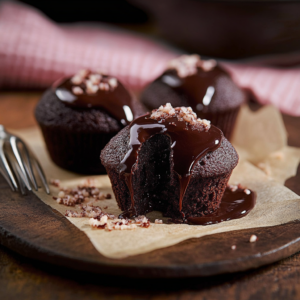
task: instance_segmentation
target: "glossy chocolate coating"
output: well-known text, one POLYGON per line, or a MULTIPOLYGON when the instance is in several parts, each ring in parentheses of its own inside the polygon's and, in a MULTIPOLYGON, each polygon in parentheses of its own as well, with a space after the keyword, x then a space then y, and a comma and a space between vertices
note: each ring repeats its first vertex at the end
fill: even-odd
POLYGON ((187 219, 187 223, 191 225, 207 225, 214 224, 230 220, 235 219, 241 218, 245 216, 254 208, 256 201, 256 194, 252 191, 248 190, 251 194, 246 194, 244 190, 239 188, 235 191, 233 191, 228 187, 227 187, 223 196, 220 206, 217 211, 211 214, 201 217, 191 217, 187 219))
POLYGON ((245 97, 244 93, 234 84, 227 72, 217 65, 207 72, 198 67, 196 74, 184 77, 180 77, 175 69, 167 69, 156 81, 161 82, 169 87, 177 94, 184 98, 188 106, 191 106, 194 112, 196 112, 199 117, 204 118, 208 117, 205 114, 218 111, 225 111, 237 107, 244 101, 245 97))
MULTIPOLYGON (((98 89, 97 93, 91 94, 86 93, 84 84, 75 85, 80 87, 84 91, 82 94, 76 95, 73 93, 72 88, 76 86, 71 82, 70 78, 67 78, 57 85, 54 86, 55 93, 59 100, 69 106, 77 108, 101 108, 105 110, 112 116, 124 125, 128 125, 133 119, 132 101, 132 97, 122 84, 118 80, 118 85, 114 89, 104 90, 98 89)), ((109 77, 102 74, 102 82, 106 82, 109 77)))
MULTIPOLYGON (((138 154, 142 144, 156 134, 163 134, 170 137, 172 145, 172 153, 174 164, 174 171, 178 174, 180 182, 180 188, 179 209, 181 212, 182 206, 182 200, 190 180, 191 171, 195 163, 207 153, 215 150, 219 147, 223 136, 221 130, 212 125, 208 131, 196 129, 184 121, 179 121, 177 117, 173 117, 158 121, 150 118, 150 114, 145 116, 142 116, 133 121, 130 126, 130 148, 120 164, 120 171, 125 177, 131 196, 131 214, 134 213, 134 198, 132 184, 132 176, 134 172, 134 167, 138 160, 138 154)), ((126 212, 123 216, 129 216, 126 212)))

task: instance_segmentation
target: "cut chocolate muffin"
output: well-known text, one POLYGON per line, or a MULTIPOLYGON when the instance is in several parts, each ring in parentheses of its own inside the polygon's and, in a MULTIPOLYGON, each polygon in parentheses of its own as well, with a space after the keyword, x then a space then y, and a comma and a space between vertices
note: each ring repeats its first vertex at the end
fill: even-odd
POLYGON ((163 105, 168 102, 173 106, 191 106, 200 118, 207 119, 222 130, 226 138, 230 139, 240 107, 247 99, 246 93, 236 86, 226 71, 213 60, 201 60, 198 55, 184 55, 171 61, 167 70, 159 77, 147 86, 141 96, 141 102, 150 110, 163 105))
POLYGON ((217 210, 219 206, 231 173, 238 161, 238 156, 234 148, 223 135, 220 129, 212 125, 206 120, 198 119, 190 107, 173 108, 170 103, 149 114, 139 117, 117 134, 101 152, 101 160, 107 171, 119 206, 124 212, 123 217, 145 214, 154 210, 162 211, 164 215, 177 220, 185 221, 190 217, 195 217, 209 214, 217 210))
POLYGON ((35 110, 35 116, 42 131, 47 148, 51 158, 57 165, 68 170, 85 174, 102 174, 106 172, 99 159, 100 152, 109 141, 116 134, 136 117, 144 113, 143 107, 137 100, 133 98, 121 83, 116 78, 98 73, 93 73, 88 70, 82 70, 72 77, 61 80, 45 92, 42 97, 35 110))

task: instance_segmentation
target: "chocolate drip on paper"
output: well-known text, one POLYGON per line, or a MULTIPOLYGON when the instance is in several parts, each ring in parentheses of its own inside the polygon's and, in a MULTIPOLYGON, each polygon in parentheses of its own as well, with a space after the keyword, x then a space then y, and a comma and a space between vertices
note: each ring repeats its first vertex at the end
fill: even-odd
POLYGON ((247 189, 247 194, 244 189, 239 188, 235 191, 233 191, 228 187, 227 187, 223 196, 220 206, 214 213, 200 217, 191 217, 187 218, 187 223, 191 225, 209 225, 231 220, 241 218, 245 216, 254 208, 256 201, 256 194, 252 191, 247 189))

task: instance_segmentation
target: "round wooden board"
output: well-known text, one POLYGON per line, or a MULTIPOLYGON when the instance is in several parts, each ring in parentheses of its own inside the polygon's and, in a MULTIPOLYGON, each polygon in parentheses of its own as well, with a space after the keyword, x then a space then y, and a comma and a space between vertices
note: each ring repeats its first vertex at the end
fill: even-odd
MULTIPOLYGON (((119 260, 109 259, 99 254, 85 234, 73 225, 62 215, 43 203, 40 199, 31 193, 24 197, 12 192, 0 174, 0 243, 5 246, 25 256, 53 264, 90 272, 140 278, 167 278, 201 276, 207 276, 242 271, 255 268, 278 261, 300 251, 300 221, 290 223, 277 226, 251 229, 230 232, 207 236, 197 239, 190 239, 171 247, 161 249, 148 253, 119 260), (249 243, 249 239, 252 234, 256 234, 259 238, 256 243, 249 243), (231 250, 231 245, 237 245, 236 250, 231 250)), ((300 147, 300 118, 283 115, 284 122, 288 133, 288 142, 290 146, 300 147)), ((296 176, 287 180, 285 185, 300 196, 300 166, 299 164, 296 176)))
POLYGON ((73 225, 62 215, 43 203, 35 194, 31 193, 24 197, 12 192, 1 176, 0 181, 0 243, 9 248, 25 256, 50 263, 84 271, 131 277, 158 278, 205 276, 241 271, 266 265, 289 256, 300 250, 300 221, 290 223, 272 227, 259 228, 223 233, 185 241, 174 246, 127 258, 118 260, 109 259, 99 254, 85 234, 73 225), (260 238, 256 243, 249 243, 249 238, 254 233, 260 238), (231 245, 237 245, 236 250, 231 250, 231 245))

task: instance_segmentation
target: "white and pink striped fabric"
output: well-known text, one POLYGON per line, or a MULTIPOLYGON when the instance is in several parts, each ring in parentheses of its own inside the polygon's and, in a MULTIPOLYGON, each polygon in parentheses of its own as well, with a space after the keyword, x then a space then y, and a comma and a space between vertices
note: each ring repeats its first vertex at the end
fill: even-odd
MULTIPOLYGON (((78 69, 87 68, 101 71, 117 77, 125 84, 133 90, 140 90, 163 71, 168 61, 178 55, 176 52, 143 37, 108 28, 104 26, 93 27, 81 25, 75 26, 59 26, 50 21, 37 11, 27 6, 11 2, 4 2, 0 7, 0 88, 45 88, 51 85, 58 78, 75 73, 78 69)), ((237 84, 251 91, 255 98, 264 105, 270 103, 275 105, 284 112, 293 115, 300 116, 300 68, 281 68, 261 67, 248 64, 235 64, 226 62, 222 64, 232 75, 237 84)))

